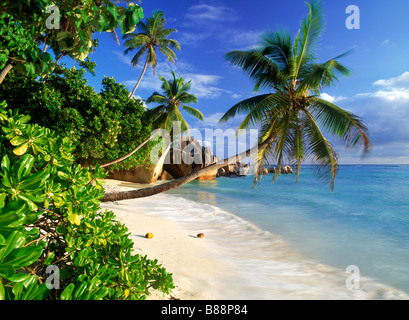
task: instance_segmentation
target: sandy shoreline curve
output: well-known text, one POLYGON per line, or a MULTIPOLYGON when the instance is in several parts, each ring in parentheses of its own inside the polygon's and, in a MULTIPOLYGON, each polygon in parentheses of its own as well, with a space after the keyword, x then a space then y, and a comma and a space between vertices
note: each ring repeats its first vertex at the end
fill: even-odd
MULTIPOLYGON (((201 230, 184 228, 180 225, 165 218, 150 215, 149 211, 138 209, 138 202, 145 201, 143 198, 118 202, 101 203, 101 208, 113 211, 120 222, 126 225, 131 233, 130 237, 134 242, 135 254, 146 255, 150 259, 155 259, 173 275, 175 289, 168 295, 164 296, 162 292, 152 291, 146 299, 159 300, 169 299, 194 300, 209 300, 222 299, 221 292, 215 284, 226 275, 227 269, 222 262, 213 257, 212 248, 205 236, 202 240, 196 236, 201 230), (153 234, 153 239, 146 239, 145 235, 149 232, 153 234)), ((104 185, 105 192, 126 191, 134 188, 126 187, 126 182, 108 179, 104 185)), ((157 195, 149 198, 153 201, 162 195, 157 195)))
MULTIPOLYGON (((279 236, 271 233, 229 212, 212 205, 200 203, 164 193, 145 198, 102 203, 101 208, 113 211, 119 221, 127 226, 134 244, 135 254, 145 255, 150 259, 155 259, 173 275, 175 288, 170 295, 165 296, 160 292, 154 292, 146 298, 153 300, 162 300, 175 298, 182 300, 277 300, 296 299, 343 300, 400 299, 409 300, 408 294, 360 274, 360 288, 356 291, 347 286, 349 274, 343 270, 309 259, 279 236), (148 231, 154 235, 152 239, 144 238, 148 231), (206 235, 203 239, 198 238, 197 234, 202 232, 206 235)), ((104 187, 106 192, 124 191, 147 186, 126 182, 107 179, 104 187)))

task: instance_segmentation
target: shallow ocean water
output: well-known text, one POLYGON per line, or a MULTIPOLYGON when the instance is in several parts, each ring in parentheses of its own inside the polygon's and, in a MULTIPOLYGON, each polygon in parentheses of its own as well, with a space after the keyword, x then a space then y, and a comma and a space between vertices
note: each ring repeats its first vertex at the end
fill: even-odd
POLYGON ((253 177, 233 178, 218 178, 212 181, 195 181, 163 194, 163 203, 157 202, 157 208, 161 214, 186 224, 200 226, 201 230, 211 234, 216 247, 215 253, 232 266, 233 277, 225 296, 236 299, 409 299, 409 166, 341 166, 333 193, 328 186, 317 180, 311 167, 303 167, 298 184, 295 184, 295 175, 281 175, 276 183, 271 183, 272 175, 265 176, 261 184, 253 189, 253 177))

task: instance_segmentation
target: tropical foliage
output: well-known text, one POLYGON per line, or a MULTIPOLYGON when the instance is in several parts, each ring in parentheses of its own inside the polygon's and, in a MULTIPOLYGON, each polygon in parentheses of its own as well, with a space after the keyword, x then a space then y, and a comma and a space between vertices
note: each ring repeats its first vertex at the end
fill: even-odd
POLYGON ((132 97, 140 83, 145 73, 148 63, 152 69, 154 74, 158 62, 157 55, 157 49, 165 56, 168 61, 173 62, 176 60, 176 55, 172 49, 180 50, 180 45, 177 40, 167 38, 172 34, 178 30, 165 28, 166 20, 162 11, 155 11, 152 17, 146 19, 146 23, 141 20, 137 26, 139 32, 125 34, 123 37, 126 41, 124 45, 126 49, 124 53, 127 54, 135 49, 139 49, 133 57, 131 62, 133 66, 137 66, 142 56, 146 54, 146 58, 142 73, 129 97, 132 97))
POLYGON ((48 47, 53 50, 56 56, 67 55, 78 61, 84 61, 95 46, 92 36, 97 32, 113 32, 116 28, 120 27, 123 34, 134 31, 138 22, 143 18, 143 11, 140 6, 130 3, 127 8, 117 5, 110 1, 98 1, 94 0, 76 1, 32 0, 34 1, 16 0, 14 1, 1 1, 0 6, 0 67, 3 71, 0 76, 0 83, 14 66, 18 73, 31 76, 36 75, 44 75, 53 70, 52 56, 44 51, 48 47), (47 11, 50 6, 58 8, 57 19, 53 19, 47 11), (50 23, 58 23, 58 28, 50 28, 50 23), (42 50, 41 46, 46 46, 42 50))
MULTIPOLYGON (((151 135, 151 119, 145 115, 145 110, 140 100, 128 98, 129 92, 124 85, 117 83, 113 78, 105 77, 102 81, 102 89, 99 94, 89 85, 84 77, 85 70, 73 68, 69 69, 63 66, 57 66, 54 72, 49 76, 45 82, 28 77, 19 75, 12 71, 0 87, 0 99, 7 99, 10 107, 28 112, 34 122, 50 128, 62 137, 68 137, 74 146, 73 154, 76 162, 84 166, 102 164, 112 161, 128 153, 151 135)), ((155 142, 149 142, 146 146, 130 157, 123 161, 107 168, 108 170, 121 169, 144 165, 149 156, 151 147, 155 142)))
POLYGON ((285 160, 297 167, 297 181, 302 163, 308 158, 316 165, 318 177, 323 178, 333 187, 338 170, 338 154, 324 134, 334 135, 345 143, 348 148, 363 145, 365 154, 371 148, 366 125, 361 118, 320 97, 323 89, 335 83, 340 75, 350 75, 350 70, 338 61, 344 54, 323 63, 317 63, 316 49, 324 28, 322 10, 319 2, 308 3, 309 15, 302 21, 301 28, 294 40, 287 31, 266 32, 262 35, 259 47, 248 51, 231 51, 226 56, 227 61, 240 68, 255 82, 255 90, 268 89, 273 91, 249 98, 236 104, 227 111, 220 121, 225 122, 240 113, 247 114, 239 129, 255 126, 260 126, 259 138, 261 143, 273 136, 273 143, 259 152, 258 159, 259 166, 271 160, 278 165, 274 177, 276 179, 285 160))
POLYGON ((185 82, 184 77, 177 78, 173 70, 172 73, 173 79, 167 80, 162 76, 160 76, 162 83, 161 87, 164 93, 162 94, 155 92, 146 100, 147 104, 154 102, 159 104, 159 106, 149 110, 148 113, 153 119, 155 128, 162 128, 170 132, 172 131, 172 126, 174 121, 181 121, 181 132, 187 131, 189 127, 180 111, 179 107, 192 116, 202 121, 204 120, 204 115, 198 110, 186 104, 197 103, 198 101, 195 95, 189 93, 191 86, 191 81, 185 82))
POLYGON ((1 161, 0 186, 0 299, 16 300, 53 299, 69 300, 126 299, 144 299, 150 287, 155 288, 167 293, 173 288, 172 275, 154 261, 141 256, 132 254, 133 244, 126 227, 115 220, 113 212, 101 210, 99 200, 104 192, 101 183, 106 174, 99 168, 92 170, 74 164, 73 147, 68 137, 62 138, 50 130, 29 122, 30 117, 11 110, 6 110, 6 105, 3 101, 0 105, 0 157, 1 161), (53 274, 49 270, 49 266, 53 266, 53 274))

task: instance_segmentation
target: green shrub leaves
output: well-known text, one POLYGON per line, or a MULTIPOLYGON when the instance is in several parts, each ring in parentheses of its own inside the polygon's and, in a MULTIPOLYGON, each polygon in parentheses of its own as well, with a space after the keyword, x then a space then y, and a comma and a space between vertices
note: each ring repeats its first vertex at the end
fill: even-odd
POLYGON ((85 168, 74 164, 72 153, 73 148, 69 140, 58 136, 48 129, 27 123, 31 119, 15 111, 7 110, 4 101, 0 107, 0 299, 23 300, 46 299, 76 300, 125 299, 144 299, 149 292, 149 287, 168 293, 174 288, 172 275, 154 261, 133 253, 133 242, 129 237, 128 229, 116 220, 113 212, 101 210, 99 200, 103 195, 102 181, 105 177, 104 171, 97 166, 95 170, 85 168), (57 287, 49 283, 48 265, 58 269, 57 287))

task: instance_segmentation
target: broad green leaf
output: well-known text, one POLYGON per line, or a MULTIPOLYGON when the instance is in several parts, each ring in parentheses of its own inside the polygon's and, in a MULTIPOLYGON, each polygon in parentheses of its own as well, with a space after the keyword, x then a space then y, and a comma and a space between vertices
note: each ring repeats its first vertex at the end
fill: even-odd
MULTIPOLYGON (((11 263, 0 263, 0 277, 4 277, 6 278, 13 275, 15 273, 15 269, 13 267, 11 263)), ((0 282, 1 284, 1 280, 0 282)))
POLYGON ((7 195, 6 193, 1 193, 0 196, 0 209, 2 209, 4 207, 5 203, 5 199, 7 195))
POLYGON ((10 143, 14 146, 18 146, 23 143, 26 142, 27 142, 27 138, 26 138, 22 136, 15 136, 14 138, 10 140, 10 143))
POLYGON ((14 275, 7 277, 7 280, 14 282, 22 282, 30 278, 30 274, 26 273, 18 272, 20 273, 15 273, 14 275))
POLYGON ((60 225, 56 227, 56 232, 59 234, 65 234, 69 231, 68 230, 65 226, 60 225))
POLYGON ((19 220, 20 218, 18 214, 10 212, 11 213, 1 214, 0 215, 0 226, 3 227, 7 226, 19 220))
POLYGON ((1 277, 0 279, 0 300, 5 300, 5 290, 1 280, 1 277))
POLYGON ((2 182, 3 185, 10 188, 12 187, 12 183, 10 179, 9 172, 8 170, 5 170, 1 173, 3 173, 3 177, 2 182))
POLYGON ((75 287, 74 283, 70 283, 63 291, 60 296, 60 299, 63 300, 71 300, 73 289, 74 291, 75 287))
POLYGON ((81 221, 80 215, 76 214, 68 214, 68 220, 73 224, 80 225, 81 221))
POLYGON ((35 160, 34 156, 33 156, 29 154, 25 154, 20 161, 20 166, 17 172, 17 175, 18 181, 22 181, 20 180, 25 177, 30 173, 35 160))
POLYGON ((28 207, 30 211, 37 211, 38 209, 38 207, 32 200, 28 199, 28 195, 24 196, 20 194, 19 193, 18 198, 24 200, 28 207))
POLYGON ((2 171, 5 170, 9 170, 10 168, 10 161, 8 155, 6 154, 2 159, 1 163, 1 167, 2 171))
POLYGON ((27 290, 23 293, 22 298, 24 300, 42 300, 49 294, 49 290, 47 288, 45 283, 38 285, 37 283, 33 283, 27 287, 27 290))
POLYGON ((41 246, 27 246, 29 247, 25 247, 17 249, 11 252, 12 253, 7 256, 7 262, 11 263, 12 264, 14 268, 18 269, 22 267, 31 265, 33 263, 41 256, 43 249, 41 246))
POLYGON ((56 41, 60 41, 72 36, 71 32, 67 31, 61 31, 57 33, 56 37, 56 41))
POLYGON ((68 180, 70 179, 67 173, 60 171, 58 171, 58 175, 61 179, 68 180))
POLYGON ((44 262, 45 265, 50 265, 55 257, 55 252, 51 252, 47 257, 45 261, 44 262))
POLYGON ((81 298, 88 286, 88 283, 86 281, 82 281, 78 287, 76 289, 73 296, 76 300, 81 298))
POLYGON ((26 240, 23 234, 19 231, 12 231, 6 238, 6 249, 4 253, 4 257, 6 257, 14 250, 22 247, 26 242, 26 240))
POLYGON ((21 300, 21 295, 23 291, 24 286, 23 285, 21 282, 19 282, 12 287, 12 291, 14 295, 14 300, 21 300))
POLYGON ((28 149, 29 143, 27 142, 25 143, 24 143, 18 147, 14 149, 13 148, 13 152, 17 155, 20 156, 26 153, 27 149, 28 149))

